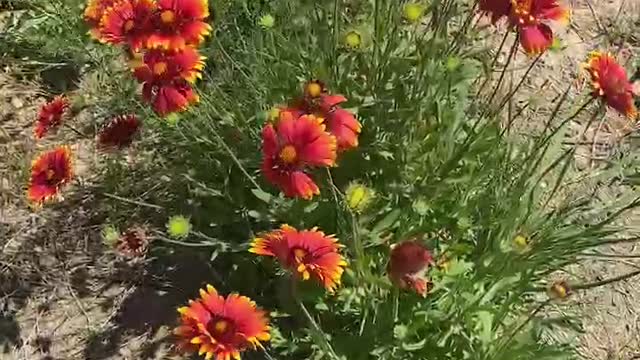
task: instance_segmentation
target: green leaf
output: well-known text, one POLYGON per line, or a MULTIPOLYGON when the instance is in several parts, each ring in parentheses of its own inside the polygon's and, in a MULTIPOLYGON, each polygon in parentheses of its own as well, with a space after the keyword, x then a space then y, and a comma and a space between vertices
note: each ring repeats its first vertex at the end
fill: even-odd
POLYGON ((391 227, 396 221, 399 217, 401 213, 400 209, 395 209, 388 214, 380 221, 375 225, 371 231, 374 234, 378 233, 391 227))
POLYGON ((491 343, 493 338, 492 331, 493 321, 494 315, 487 311, 478 311, 476 314, 476 320, 478 329, 479 328, 480 332, 478 336, 480 340, 485 346, 491 343))
POLYGON ((256 196, 259 199, 266 203, 268 203, 271 201, 272 197, 272 195, 260 189, 255 188, 250 191, 254 194, 252 195, 256 196))
POLYGON ((403 350, 410 352, 417 351, 423 348, 426 344, 426 339, 424 339, 420 341, 415 343, 402 343, 402 346, 403 350))

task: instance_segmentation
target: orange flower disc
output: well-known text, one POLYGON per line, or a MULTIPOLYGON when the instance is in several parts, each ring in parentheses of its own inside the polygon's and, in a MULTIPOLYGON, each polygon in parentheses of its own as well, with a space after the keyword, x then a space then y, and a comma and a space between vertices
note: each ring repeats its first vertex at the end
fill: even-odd
POLYGON ((519 33, 520 43, 527 54, 532 55, 540 54, 547 50, 553 43, 554 39, 553 32, 547 23, 551 21, 556 21, 562 23, 567 23, 570 17, 570 13, 568 9, 558 3, 558 0, 511 0, 510 21, 512 26, 516 27, 519 33))
POLYGON ((100 22, 99 35, 101 41, 112 44, 121 44, 126 43, 132 51, 136 52, 146 45, 147 40, 151 32, 151 17, 155 10, 155 3, 151 0, 129 0, 119 2, 106 10, 100 22))
POLYGON ((211 26, 205 22, 209 15, 209 9, 208 0, 157 0, 157 6, 158 8, 153 20, 155 31, 148 39, 147 44, 148 48, 160 48, 165 49, 180 50, 189 45, 198 46, 211 31, 211 26))

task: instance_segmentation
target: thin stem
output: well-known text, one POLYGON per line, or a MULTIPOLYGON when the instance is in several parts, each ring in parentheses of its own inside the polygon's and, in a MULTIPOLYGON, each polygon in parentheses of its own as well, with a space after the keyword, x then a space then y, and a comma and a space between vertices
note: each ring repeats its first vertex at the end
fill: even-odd
POLYGON ((590 283, 578 285, 573 285, 569 286, 570 289, 575 290, 585 290, 607 285, 613 283, 626 280, 634 277, 640 274, 640 270, 635 270, 635 271, 612 278, 590 283))
MULTIPOLYGON (((495 97, 503 81, 506 74, 506 71, 515 55, 518 45, 518 35, 517 32, 514 41, 509 52, 509 55, 505 64, 502 69, 500 76, 496 85, 494 89, 487 102, 487 108, 489 108, 495 97)), ((486 114, 485 110, 479 118, 481 119, 486 114)))
POLYGON ((340 7, 339 4, 341 0, 334 0, 333 17, 333 55, 334 53, 333 63, 335 74, 335 80, 337 81, 339 76, 338 63, 339 34, 340 29, 339 12, 340 7))
POLYGON ((328 354, 335 360, 340 360, 340 357, 336 354, 331 345, 327 339, 323 331, 309 312, 306 307, 301 300, 297 293, 297 287, 295 282, 296 280, 292 278, 292 294, 296 302, 309 323, 313 332, 318 340, 320 340, 320 346, 324 352, 328 354))
POLYGON ((69 129, 78 135, 84 138, 89 138, 89 135, 85 134, 78 130, 74 127, 67 123, 63 123, 64 127, 68 128, 69 129))
POLYGON ((508 338, 501 345, 498 349, 495 354, 499 354, 511 341, 537 314, 551 301, 547 300, 536 307, 529 315, 515 330, 510 333, 508 338))
MULTIPOLYGON (((510 32, 506 31, 504 35, 500 44, 493 58, 489 67, 489 68, 491 72, 496 63, 510 33, 510 32)), ((486 76, 483 82, 478 89, 476 93, 475 99, 477 99, 481 94, 484 89, 484 88, 489 81, 491 77, 492 76, 486 76)), ((489 75, 491 74, 490 72, 489 75)))
POLYGON ((161 206, 144 202, 143 201, 133 200, 118 196, 113 194, 107 193, 102 193, 102 196, 103 195, 110 198, 124 202, 136 205, 143 206, 156 209, 162 210, 165 209, 161 206))
POLYGON ((640 254, 636 255, 626 254, 613 254, 596 252, 594 253, 583 254, 580 256, 587 257, 594 257, 613 258, 640 258, 640 254))

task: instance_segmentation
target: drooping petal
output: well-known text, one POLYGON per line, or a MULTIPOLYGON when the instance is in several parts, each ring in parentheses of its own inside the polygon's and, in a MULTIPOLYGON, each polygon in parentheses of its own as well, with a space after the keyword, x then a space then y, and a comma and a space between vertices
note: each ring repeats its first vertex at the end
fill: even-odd
POLYGON ((107 150, 108 149, 120 149, 130 145, 140 126, 140 122, 136 116, 132 114, 127 115, 121 115, 114 118, 107 122, 100 130, 97 137, 97 144, 99 148, 107 150))
POLYGON ((491 20, 494 24, 498 21, 504 17, 508 16, 511 10, 512 5, 510 0, 480 0, 478 5, 481 13, 485 13, 491 17, 491 20))
POLYGON ((553 43, 553 33, 550 27, 544 24, 539 24, 537 25, 527 26, 519 28, 520 43, 525 51, 528 55, 537 55, 546 51, 553 43))
POLYGON ((358 137, 361 131, 361 125, 352 113, 342 108, 338 108, 327 115, 327 130, 336 137, 339 150, 347 150, 358 146, 358 137))
POLYGON ((606 104, 620 113, 630 118, 635 118, 637 114, 637 109, 634 102, 633 86, 628 77, 626 71, 615 59, 611 54, 605 53, 595 52, 590 55, 589 60, 585 68, 590 74, 593 91, 593 96, 602 98, 606 104))

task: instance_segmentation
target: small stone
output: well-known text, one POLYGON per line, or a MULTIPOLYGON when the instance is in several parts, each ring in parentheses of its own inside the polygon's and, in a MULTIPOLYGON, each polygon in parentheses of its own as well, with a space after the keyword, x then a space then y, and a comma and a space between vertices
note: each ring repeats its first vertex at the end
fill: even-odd
POLYGON ((16 109, 19 109, 23 107, 24 106, 24 102, 20 99, 17 97, 12 97, 11 101, 11 105, 16 109))

